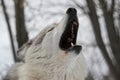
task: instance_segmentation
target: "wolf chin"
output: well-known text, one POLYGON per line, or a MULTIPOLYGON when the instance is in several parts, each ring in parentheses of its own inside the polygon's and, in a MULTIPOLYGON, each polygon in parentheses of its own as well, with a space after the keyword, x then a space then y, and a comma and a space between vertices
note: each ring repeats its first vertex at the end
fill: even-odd
POLYGON ((72 8, 69 8, 63 18, 59 23, 60 24, 54 24, 45 28, 33 39, 27 43, 22 46, 18 51, 18 56, 21 61, 22 62, 17 63, 14 65, 12 67, 8 72, 8 73, 4 80, 85 80, 85 76, 86 70, 85 66, 84 57, 82 53, 80 53, 80 52, 82 48, 80 45, 76 45, 77 33, 79 25, 77 17, 77 13, 76 9, 72 8))

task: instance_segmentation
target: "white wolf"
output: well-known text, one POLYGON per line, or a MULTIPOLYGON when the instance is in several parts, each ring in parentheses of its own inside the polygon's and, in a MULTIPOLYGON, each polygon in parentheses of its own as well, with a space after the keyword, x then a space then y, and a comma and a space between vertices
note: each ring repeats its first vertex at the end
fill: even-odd
POLYGON ((83 54, 79 52, 81 51, 81 45, 76 45, 76 41, 78 28, 79 24, 78 26, 77 12, 76 9, 72 8, 69 8, 63 18, 60 22, 59 24, 55 24, 50 26, 46 28, 37 36, 32 40, 24 45, 18 52, 21 60, 22 60, 21 62, 14 65, 10 71, 9 71, 7 76, 6 77, 7 80, 85 80, 86 66, 84 60, 83 54))

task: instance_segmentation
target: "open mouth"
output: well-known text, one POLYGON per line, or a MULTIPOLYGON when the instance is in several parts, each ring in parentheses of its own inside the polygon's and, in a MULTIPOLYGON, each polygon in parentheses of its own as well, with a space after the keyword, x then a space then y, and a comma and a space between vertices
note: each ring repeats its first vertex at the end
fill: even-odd
POLYGON ((62 50, 72 50, 70 49, 74 50, 72 49, 77 49, 79 52, 81 48, 81 46, 76 45, 77 34, 79 25, 77 17, 77 13, 75 9, 73 8, 69 8, 66 13, 67 13, 69 17, 68 20, 68 21, 66 25, 65 29, 62 35, 60 40, 60 44, 59 45, 62 50), (78 49, 79 46, 80 49, 78 49))

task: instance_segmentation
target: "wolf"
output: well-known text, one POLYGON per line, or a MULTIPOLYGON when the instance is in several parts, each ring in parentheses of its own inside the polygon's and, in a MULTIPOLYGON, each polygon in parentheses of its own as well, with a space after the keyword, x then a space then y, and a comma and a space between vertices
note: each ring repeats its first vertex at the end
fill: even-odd
POLYGON ((52 25, 44 29, 33 39, 24 45, 23 46, 23 47, 19 49, 18 54, 19 59, 20 57, 21 62, 17 63, 11 68, 6 77, 6 80, 85 80, 86 72, 86 66, 84 57, 82 53, 81 54, 82 47, 81 45, 77 45, 76 42, 77 38, 77 34, 79 25, 79 22, 77 16, 77 10, 74 8, 68 8, 65 15, 63 17, 61 21, 57 24, 52 25))

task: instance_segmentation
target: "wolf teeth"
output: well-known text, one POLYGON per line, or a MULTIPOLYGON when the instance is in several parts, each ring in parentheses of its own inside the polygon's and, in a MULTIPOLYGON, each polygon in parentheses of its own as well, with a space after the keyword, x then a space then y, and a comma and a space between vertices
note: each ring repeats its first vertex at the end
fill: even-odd
POLYGON ((74 46, 74 45, 71 41, 71 45, 74 46))

